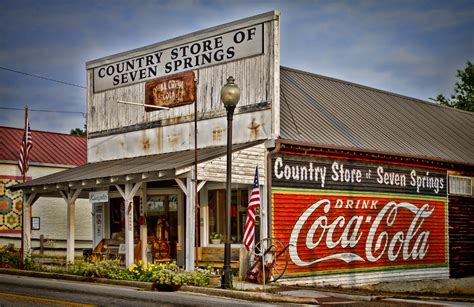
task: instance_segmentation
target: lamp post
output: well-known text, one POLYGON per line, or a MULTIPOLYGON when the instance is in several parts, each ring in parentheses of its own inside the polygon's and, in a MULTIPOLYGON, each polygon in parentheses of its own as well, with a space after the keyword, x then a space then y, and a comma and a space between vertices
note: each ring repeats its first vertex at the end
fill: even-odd
POLYGON ((230 265, 231 259, 231 165, 232 143, 232 123, 234 110, 240 99, 240 89, 234 82, 234 77, 229 76, 226 83, 221 90, 221 99, 226 109, 227 115, 227 144, 226 167, 226 193, 225 220, 226 224, 225 225, 224 260, 223 272, 221 287, 224 288, 232 288, 232 270, 230 265))

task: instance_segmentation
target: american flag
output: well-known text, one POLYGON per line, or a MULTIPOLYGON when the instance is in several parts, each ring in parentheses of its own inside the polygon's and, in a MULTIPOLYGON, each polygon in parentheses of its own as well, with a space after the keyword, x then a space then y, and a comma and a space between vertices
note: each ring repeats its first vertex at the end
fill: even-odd
POLYGON ((23 176, 26 174, 29 168, 29 153, 31 149, 33 144, 32 140, 31 131, 28 123, 26 126, 26 130, 25 130, 20 149, 19 159, 18 162, 20 171, 23 176))
POLYGON ((247 250, 250 251, 254 245, 255 235, 255 209, 260 207, 260 192, 258 172, 258 166, 257 166, 251 194, 247 210, 247 218, 244 229, 244 233, 243 242, 247 250))

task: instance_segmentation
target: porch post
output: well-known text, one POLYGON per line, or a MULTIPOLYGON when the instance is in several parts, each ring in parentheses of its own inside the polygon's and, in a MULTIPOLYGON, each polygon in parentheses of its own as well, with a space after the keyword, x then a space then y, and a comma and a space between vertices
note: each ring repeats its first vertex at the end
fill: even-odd
POLYGON ((142 182, 139 182, 134 184, 130 183, 125 183, 125 191, 120 188, 120 186, 116 185, 117 189, 120 193, 124 199, 125 205, 125 265, 128 267, 134 263, 134 234, 133 211, 133 198, 137 192, 142 182))
POLYGON ((35 193, 30 194, 24 193, 23 195, 22 218, 22 233, 23 239, 21 243, 23 262, 27 258, 30 253, 31 241, 31 207, 34 203, 39 197, 39 195, 35 193))
POLYGON ((75 202, 82 190, 83 189, 77 189, 75 190, 69 190, 68 192, 64 191, 60 191, 61 194, 67 205, 67 244, 66 261, 69 265, 74 263, 75 247, 75 202))
POLYGON ((125 196, 126 194, 125 203, 125 251, 126 249, 125 257, 125 261, 127 268, 134 263, 134 237, 133 210, 133 196, 131 196, 131 192, 132 186, 131 184, 125 184, 125 196))
POLYGON ((69 263, 74 263, 75 245, 75 202, 68 202, 67 207, 67 253, 66 262, 69 263))
POLYGON ((185 266, 187 271, 194 271, 195 251, 195 236, 196 238, 195 227, 196 223, 195 218, 195 209, 196 203, 195 194, 195 190, 194 186, 196 183, 194 176, 195 175, 194 168, 196 166, 193 166, 189 176, 187 178, 187 182, 186 189, 187 187, 186 200, 186 228, 185 239, 186 237, 185 248, 186 257, 185 266))
POLYGON ((147 225, 146 221, 147 199, 147 185, 145 182, 142 187, 141 195, 140 210, 140 239, 142 243, 141 248, 140 257, 143 262, 144 262, 146 267, 148 265, 147 252, 146 254, 147 248, 147 225))

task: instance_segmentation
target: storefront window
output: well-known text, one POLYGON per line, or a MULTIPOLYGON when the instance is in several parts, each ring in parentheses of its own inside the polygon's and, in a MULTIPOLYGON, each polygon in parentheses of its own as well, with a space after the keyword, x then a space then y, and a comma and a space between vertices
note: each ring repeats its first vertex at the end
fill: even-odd
POLYGON ((177 214, 178 202, 178 197, 174 194, 169 195, 158 195, 148 196, 147 203, 147 222, 148 236, 154 237, 161 240, 172 241, 177 241, 178 218, 177 214))
MULTIPOLYGON (((231 239, 233 243, 242 243, 243 231, 246 220, 246 212, 248 201, 248 189, 233 189, 231 197, 231 239)), ((226 220, 224 215, 226 200, 226 191, 223 189, 219 190, 210 190, 208 196, 209 220, 209 234, 218 233, 225 235, 225 224, 226 220)))
MULTIPOLYGON (((110 198, 110 232, 113 239, 117 238, 122 241, 124 241, 125 235, 125 203, 123 198, 119 197, 120 198, 110 198)), ((139 224, 138 219, 139 215, 140 197, 136 195, 133 199, 133 203, 134 213, 133 215, 134 219, 134 235, 136 239, 139 235, 139 224)))

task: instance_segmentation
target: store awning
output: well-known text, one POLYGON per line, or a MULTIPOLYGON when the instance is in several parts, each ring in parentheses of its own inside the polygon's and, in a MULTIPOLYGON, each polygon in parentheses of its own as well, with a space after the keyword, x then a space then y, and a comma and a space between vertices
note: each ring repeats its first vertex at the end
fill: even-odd
MULTIPOLYGON (((92 163, 42 177, 23 183, 8 187, 13 190, 17 190, 21 189, 25 192, 48 193, 69 188, 80 188, 83 190, 112 185, 143 181, 152 181, 174 179, 185 171, 195 163, 195 153, 193 150, 146 156, 115 160, 92 163)), ((198 163, 204 162, 218 158, 226 154, 226 146, 203 148, 198 150, 198 163)), ((239 151, 256 145, 262 143, 261 141, 242 144, 233 145, 233 152, 239 151)))

